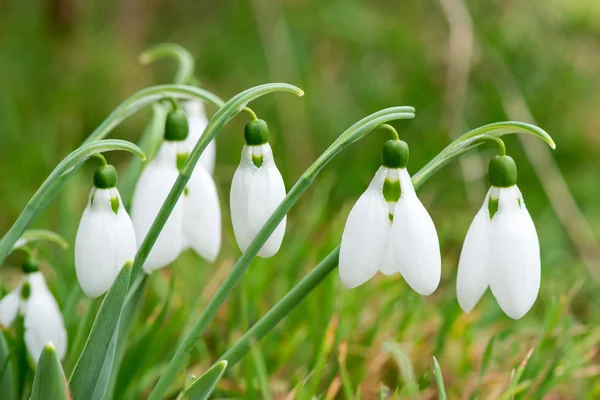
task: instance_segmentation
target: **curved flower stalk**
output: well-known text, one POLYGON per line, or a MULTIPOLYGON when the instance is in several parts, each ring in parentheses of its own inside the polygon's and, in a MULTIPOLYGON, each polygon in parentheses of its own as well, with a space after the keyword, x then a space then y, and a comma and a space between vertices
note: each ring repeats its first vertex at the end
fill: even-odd
POLYGON ((157 60, 168 57, 174 57, 177 61, 177 71, 173 81, 176 84, 187 84, 193 76, 195 67, 195 62, 193 57, 189 51, 182 46, 175 43, 163 43, 154 46, 141 53, 139 57, 139 62, 144 65, 147 65, 157 60))
MULTIPOLYGON (((265 223, 286 195, 285 185, 282 176, 274 162, 273 153, 268 141, 268 128, 265 121, 257 119, 255 114, 250 111, 254 119, 248 122, 245 127, 245 144, 242 150, 241 161, 232 179, 230 198, 231 216, 236 240, 241 251, 245 251, 265 223)), ((285 215, 283 219, 258 253, 258 256, 266 258, 272 257, 279 249, 283 240, 286 224, 285 215)))
MULTIPOLYGON (((331 160, 345 148, 363 137, 380 125, 393 120, 414 118, 414 107, 392 107, 372 114, 357 122, 337 138, 333 143, 304 173, 272 214, 241 257, 234 266, 230 273, 219 288, 174 355, 150 396, 149 400, 157 400, 162 398, 196 343, 227 297, 230 292, 244 274, 251 262, 291 208, 320 172, 331 160)), ((238 104, 238 111, 245 107, 246 103, 238 100, 242 96, 247 94, 243 93, 230 100, 228 104, 238 104)), ((199 147, 203 149, 214 136, 204 134, 195 150, 199 147)), ((207 129, 210 129, 216 118, 220 118, 221 109, 211 120, 207 129)), ((163 208, 168 207, 172 209, 168 199, 163 208)), ((303 94, 298 88, 298 94, 303 94)))
POLYGON ((408 145, 399 139, 395 130, 390 125, 385 126, 393 131, 396 139, 387 141, 383 147, 382 164, 367 190, 359 199, 349 214, 342 237, 339 261, 339 272, 342 283, 349 288, 357 287, 371 278, 379 271, 387 275, 400 272, 410 286, 421 295, 428 295, 433 293, 439 284, 441 275, 441 258, 438 238, 433 221, 417 196, 406 168, 409 154, 408 145))
POLYGON ((489 286, 503 311, 511 318, 518 319, 525 315, 533 305, 540 289, 541 270, 540 251, 537 233, 520 191, 517 186, 517 168, 512 158, 506 155, 503 149, 502 154, 492 159, 489 168, 490 181, 492 185, 486 196, 482 207, 475 217, 467 233, 459 261, 457 283, 457 295, 459 304, 466 313, 471 311, 489 286))
POLYGON ((12 251, 25 248, 26 247, 33 242, 40 241, 44 241, 48 242, 53 243, 59 246, 64 250, 69 249, 69 243, 60 235, 54 232, 46 230, 40 229, 32 229, 24 232, 14 245, 12 251))
MULTIPOLYGON (((221 213, 216 186, 211 176, 205 168, 201 166, 194 170, 186 186, 185 193, 176 204, 144 265, 145 272, 149 273, 174 261, 182 251, 190 247, 197 253, 208 261, 213 262, 219 253, 221 242, 221 213)), ((165 140, 161 146, 157 155, 143 172, 137 184, 132 203, 132 217, 140 246, 144 237, 145 238, 179 174, 179 169, 188 156, 186 141, 188 134, 188 120, 184 111, 179 108, 168 114, 165 129, 165 140)))
POLYGON ((28 260, 23 267, 24 275, 16 288, 0 300, 0 324, 8 327, 12 325, 18 317, 22 317, 24 321, 24 340, 31 359, 36 363, 46 343, 52 342, 56 348, 58 356, 63 359, 66 353, 67 343, 67 335, 62 315, 56 301, 47 286, 42 273, 38 271, 37 265, 34 261, 28 260))
POLYGON ((94 187, 90 193, 88 203, 80 222, 75 241, 75 264, 78 280, 84 292, 88 297, 95 298, 107 292, 117 277, 123 265, 128 262, 132 262, 136 251, 136 237, 133 225, 129 216, 123 205, 119 192, 116 188, 117 173, 113 165, 103 165, 97 169, 94 175, 94 187))

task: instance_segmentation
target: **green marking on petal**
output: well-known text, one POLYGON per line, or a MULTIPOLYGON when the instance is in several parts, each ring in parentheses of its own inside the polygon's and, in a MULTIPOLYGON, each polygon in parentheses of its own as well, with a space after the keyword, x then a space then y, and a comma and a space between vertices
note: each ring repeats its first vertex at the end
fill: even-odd
POLYGON ((490 216, 490 221, 494 216, 495 214, 498 210, 499 199, 497 198, 495 199, 490 197, 488 205, 488 208, 490 216))
POLYGON ((395 216, 391 213, 388 213, 388 217, 391 223, 392 221, 393 223, 394 217, 395 216))
POLYGON ((522 208, 522 200, 519 196, 519 198, 517 198, 517 203, 518 201, 519 208, 522 208))
POLYGON ((252 160, 254 164, 257 168, 260 168, 262 166, 263 162, 263 155, 258 156, 252 155, 252 160))
POLYGON ((189 194, 189 189, 190 188, 186 187, 184 189, 184 196, 186 196, 186 198, 189 194))
POLYGON ((111 197, 110 201, 111 203, 111 207, 113 211, 115 214, 116 215, 118 214, 120 203, 118 197, 111 197))
POLYGON ((383 187, 383 195, 387 203, 388 202, 396 202, 400 199, 401 193, 401 188, 399 180, 393 181, 385 179, 383 187))
POLYGON ((22 287, 20 293, 21 297, 23 300, 27 300, 30 297, 31 293, 31 289, 30 284, 29 282, 25 282, 22 287))
POLYGON ((189 154, 190 153, 178 153, 177 156, 177 160, 176 162, 178 170, 181 171, 184 165, 188 158, 189 154))

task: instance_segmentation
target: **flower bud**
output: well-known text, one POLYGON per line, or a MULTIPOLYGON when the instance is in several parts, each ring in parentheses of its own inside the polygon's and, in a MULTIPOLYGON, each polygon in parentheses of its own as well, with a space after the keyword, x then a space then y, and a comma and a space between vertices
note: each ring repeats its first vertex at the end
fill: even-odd
POLYGON ((244 131, 245 139, 248 146, 256 146, 266 144, 268 140, 268 127, 265 121, 261 119, 253 120, 246 123, 244 131))
POLYGON ((37 261, 34 258, 30 257, 23 263, 22 267, 23 273, 28 274, 36 272, 39 270, 37 261))
POLYGON ((164 136, 165 140, 172 141, 182 141, 187 138, 189 129, 187 116, 184 110, 180 109, 177 109, 170 112, 167 116, 165 126, 165 132, 164 136))
POLYGON ((384 143, 382 154, 382 163, 385 167, 392 168, 405 168, 408 162, 409 156, 409 149, 407 143, 401 140, 389 140, 384 143))
POLYGON ((517 168, 513 159, 509 156, 502 156, 498 155, 491 160, 489 166, 489 176, 491 185, 497 187, 510 187, 515 185, 517 181, 517 168))
POLYGON ((94 174, 94 186, 99 189, 107 189, 114 188, 116 185, 118 175, 116 170, 113 166, 109 164, 97 168, 94 174))

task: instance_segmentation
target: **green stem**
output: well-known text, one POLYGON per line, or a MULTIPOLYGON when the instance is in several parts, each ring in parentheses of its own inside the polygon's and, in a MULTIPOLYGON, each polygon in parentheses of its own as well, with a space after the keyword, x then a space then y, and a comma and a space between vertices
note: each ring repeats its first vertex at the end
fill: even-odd
POLYGON ((42 203, 45 197, 60 178, 66 174, 96 153, 118 150, 128 151, 144 159, 145 155, 141 149, 135 145, 127 141, 111 139, 112 140, 103 140, 83 145, 74 151, 61 161, 32 197, 16 221, 0 242, 0 265, 1 265, 25 230, 42 203))
POLYGON ((44 241, 52 243, 57 245, 66 250, 69 248, 69 244, 63 237, 56 233, 51 231, 45 230, 26 230, 20 237, 13 246, 11 252, 28 245, 29 243, 37 241, 44 241))
MULTIPOLYGON (((230 273, 221 285, 169 363, 165 371, 150 395, 149 400, 157 400, 163 398, 167 390, 205 330, 233 288, 243 276, 250 263, 283 218, 328 162, 348 146, 361 138, 382 124, 393 120, 414 118, 414 107, 392 107, 370 115, 355 124, 338 137, 330 147, 307 169, 268 220, 247 249, 235 265, 230 273)), ((203 144, 202 150, 214 136, 203 134, 197 146, 203 144)), ((166 221, 168 214, 162 212, 169 203, 168 197, 156 220, 162 216, 166 221)), ((138 254, 144 250, 144 244, 151 238, 153 244, 156 239, 149 233, 141 247, 138 254)), ((169 205, 168 212, 172 209, 179 195, 169 205)), ((183 191, 183 187, 180 188, 179 194, 183 191)), ((179 182, 175 182, 174 190, 179 182)), ((169 198, 174 193, 172 189, 169 198)), ((148 251, 152 246, 146 246, 148 251)))
POLYGON ((399 140, 399 135, 394 127, 388 124, 383 124, 379 126, 379 128, 390 131, 392 134, 394 140, 399 140))
POLYGON ((244 107, 243 111, 244 111, 250 115, 252 119, 252 120, 256 121, 258 118, 254 111, 248 107, 244 107))
POLYGON ((177 60, 178 66, 176 74, 173 83, 180 84, 188 83, 193 76, 195 67, 194 59, 187 49, 175 43, 164 43, 151 47, 139 55, 139 62, 144 65, 147 65, 159 59, 167 57, 173 57, 177 60))

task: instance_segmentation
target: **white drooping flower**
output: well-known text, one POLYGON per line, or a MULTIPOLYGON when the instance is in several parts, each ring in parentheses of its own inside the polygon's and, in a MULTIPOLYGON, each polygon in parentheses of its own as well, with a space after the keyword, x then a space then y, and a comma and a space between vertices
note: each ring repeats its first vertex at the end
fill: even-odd
POLYGON ((482 207, 476 215, 467 233, 460 256, 457 280, 457 296, 459 304, 466 313, 471 311, 489 286, 501 309, 511 318, 518 319, 525 315, 533 305, 539 292, 541 275, 541 265, 539 243, 534 224, 526 207, 521 193, 516 185, 516 166, 509 156, 499 156, 490 163, 490 178, 492 185, 485 199, 482 207))
POLYGON ((85 294, 92 298, 98 297, 108 291, 125 263, 134 259, 136 252, 136 237, 133 225, 129 216, 122 203, 120 195, 115 186, 116 182, 116 172, 112 166, 108 165, 98 168, 94 177, 95 186, 90 193, 88 203, 80 222, 75 241, 75 264, 78 280, 85 294))
MULTIPOLYGON (((185 140, 185 147, 188 153, 191 152, 195 145, 202 135, 208 123, 208 122, 203 103, 199 101, 186 101, 184 105, 188 120, 189 130, 188 136, 185 140)), ((216 161, 216 144, 214 138, 205 149, 201 155, 199 162, 212 176, 214 172, 216 161)))
POLYGON ((67 335, 62 315, 56 301, 47 286, 41 272, 33 272, 24 275, 16 289, 9 293, 0 300, 0 324, 10 327, 19 315, 24 317, 24 339, 26 347, 31 358, 36 363, 46 343, 52 342, 56 348, 58 356, 63 359, 66 353, 67 343, 67 335))
MULTIPOLYGON (((249 121, 246 127, 246 145, 242 148, 241 160, 233 178, 230 195, 230 205, 232 222, 236 240, 241 251, 245 251, 261 229, 286 196, 286 191, 283 179, 274 161, 272 149, 267 142, 268 129, 266 123, 262 120, 249 121)), ((258 253, 258 256, 266 258, 271 257, 279 250, 284 236, 286 225, 286 216, 282 220, 258 253)))
MULTIPOLYGON (((216 186, 210 173, 201 165, 197 165, 190 178, 184 192, 176 204, 161 232, 144 265, 144 270, 149 273, 174 261, 182 251, 191 248, 198 254, 212 263, 218 255, 221 243, 221 213, 216 186)), ((145 238, 178 176, 179 172, 178 165, 182 165, 188 154, 184 136, 173 135, 167 119, 165 138, 156 156, 144 170, 136 186, 132 204, 132 219, 139 247, 145 238)))
POLYGON ((357 287, 370 279, 379 271, 388 276, 400 272, 409 285, 420 294, 428 295, 434 292, 440 282, 441 270, 441 259, 438 239, 434 223, 417 196, 408 172, 405 167, 408 160, 408 148, 404 142, 397 140, 390 140, 384 145, 383 163, 368 188, 359 199, 349 214, 342 236, 339 260, 339 272, 342 283, 349 288, 357 287))

